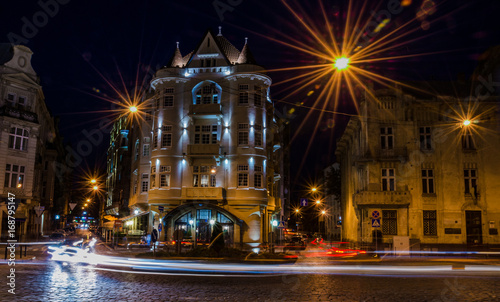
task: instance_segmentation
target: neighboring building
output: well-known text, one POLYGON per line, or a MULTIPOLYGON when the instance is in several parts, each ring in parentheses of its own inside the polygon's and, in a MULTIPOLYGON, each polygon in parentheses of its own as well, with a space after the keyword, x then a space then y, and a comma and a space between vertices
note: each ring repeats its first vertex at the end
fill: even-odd
POLYGON ((151 93, 144 101, 149 107, 143 116, 143 123, 131 127, 131 188, 129 205, 132 216, 125 219, 124 227, 133 233, 141 230, 149 232, 161 222, 163 228, 159 239, 173 239, 175 230, 182 230, 184 240, 191 240, 196 244, 208 243, 211 237, 212 223, 222 223, 226 245, 249 248, 269 241, 269 234, 278 230, 270 224, 273 219, 284 220, 283 203, 287 194, 283 187, 282 173, 287 174, 283 161, 287 156, 282 147, 285 140, 275 119, 273 105, 269 98, 270 79, 255 61, 246 42, 241 52, 220 34, 207 31, 197 48, 183 57, 178 46, 170 63, 156 72, 151 84, 151 93))
MULTIPOLYGON (((391 244, 395 236, 408 236, 411 244, 433 245, 438 244, 500 244, 498 232, 500 217, 500 165, 498 132, 500 128, 498 99, 486 96, 477 98, 456 96, 457 86, 449 93, 437 91, 437 97, 419 96, 405 92, 400 89, 375 91, 376 100, 366 95, 359 108, 359 117, 352 117, 338 143, 336 154, 341 164, 343 237, 353 242, 370 243, 381 235, 384 244, 391 244), (465 119, 470 119, 470 125, 463 125, 465 119), (380 221, 381 227, 375 227, 380 221)), ((443 88, 443 83, 436 88, 443 88)))
POLYGON ((340 240, 341 238, 342 216, 340 194, 339 190, 340 186, 340 165, 336 163, 329 166, 323 170, 323 185, 321 186, 324 192, 323 197, 324 207, 326 214, 319 217, 323 222, 323 227, 325 234, 327 240, 340 240))
POLYGON ((128 216, 128 205, 130 193, 130 151, 129 132, 130 124, 127 117, 123 116, 117 121, 113 125, 110 135, 110 145, 107 152, 107 175, 106 184, 107 192, 105 208, 105 214, 113 217, 128 216))
POLYGON ((51 210, 54 204, 54 193, 56 176, 52 167, 58 156, 57 148, 54 144, 56 134, 54 122, 45 104, 42 89, 37 75, 31 65, 32 50, 24 46, 5 44, 0 46, 0 93, 2 97, 0 101, 0 142, 0 180, 2 201, 1 205, 2 213, 0 218, 1 234, 4 239, 7 235, 8 224, 7 209, 7 198, 9 193, 15 194, 16 214, 15 212, 16 229, 17 235, 33 235, 39 232, 47 231, 55 226, 51 222, 54 218, 51 210), (45 210, 40 219, 35 219, 36 215, 34 210, 34 206, 44 206, 45 210))

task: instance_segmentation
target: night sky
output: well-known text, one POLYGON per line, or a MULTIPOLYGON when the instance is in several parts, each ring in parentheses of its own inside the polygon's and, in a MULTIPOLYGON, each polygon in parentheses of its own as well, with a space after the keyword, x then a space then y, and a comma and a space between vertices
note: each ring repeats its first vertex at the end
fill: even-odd
MULTIPOLYGON (((9 43, 15 37, 34 52, 32 63, 41 80, 47 104, 52 114, 61 118, 60 129, 66 141, 75 144, 82 138, 82 131, 96 129, 97 123, 105 114, 96 112, 111 109, 111 104, 99 99, 101 94, 112 98, 115 94, 104 78, 121 88, 120 73, 128 90, 132 88, 137 75, 140 80, 150 77, 151 72, 168 63, 178 40, 183 55, 193 51, 205 31, 210 28, 216 33, 221 25, 223 35, 239 49, 243 48, 245 36, 249 38, 249 45, 258 63, 270 69, 322 63, 312 56, 272 40, 288 41, 284 34, 313 47, 316 43, 280 1, 232 0, 201 1, 185 0, 142 1, 120 0, 99 1, 89 0, 40 0, 3 1, 0 5, 0 42, 9 43), (49 5, 50 17, 39 19, 34 33, 23 32, 23 26, 44 11, 40 3, 57 3, 57 12, 54 5, 49 5)), ((434 12, 408 27, 417 30, 400 41, 418 40, 391 49, 386 55, 403 55, 436 52, 442 53, 373 64, 366 67, 392 78, 404 80, 455 80, 458 74, 470 76, 482 54, 489 48, 500 44, 498 19, 500 0, 467 1, 455 0, 451 1, 435 1, 434 12)), ((344 116, 323 115, 314 144, 306 158, 304 168, 297 174, 311 132, 318 118, 317 111, 293 142, 292 172, 298 182, 313 179, 317 170, 334 161, 334 142, 347 120, 344 116)), ((393 15, 380 36, 414 18, 423 5, 429 5, 432 1, 414 0, 399 13, 393 15)), ((340 28, 345 21, 347 1, 323 0, 326 14, 334 26, 340 28)), ((327 35, 318 1, 291 1, 304 7, 299 15, 313 18, 320 35, 327 35)), ((276 106, 281 111, 284 105, 290 110, 297 101, 312 105, 313 97, 307 97, 308 92, 315 89, 315 85, 310 85, 283 102, 278 102, 276 106)), ((86 159, 88 166, 105 165, 106 142, 86 159)), ((292 134, 309 109, 297 107, 292 124, 292 134)), ((390 1, 368 1, 368 11, 378 12, 385 9, 390 1)), ((351 100, 345 95, 336 109, 341 112, 353 112, 351 100)), ((275 83, 301 71, 269 73, 275 83)), ((285 94, 282 85, 271 89, 273 99, 280 100, 285 94)), ((376 20, 368 12, 361 18, 376 20)))

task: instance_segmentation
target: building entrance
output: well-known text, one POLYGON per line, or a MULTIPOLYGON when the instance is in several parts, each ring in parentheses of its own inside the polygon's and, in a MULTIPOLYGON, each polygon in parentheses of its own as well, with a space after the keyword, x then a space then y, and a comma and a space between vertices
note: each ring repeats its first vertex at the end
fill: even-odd
POLYGON ((481 215, 481 211, 466 211, 466 226, 467 244, 482 244, 482 230, 481 215))

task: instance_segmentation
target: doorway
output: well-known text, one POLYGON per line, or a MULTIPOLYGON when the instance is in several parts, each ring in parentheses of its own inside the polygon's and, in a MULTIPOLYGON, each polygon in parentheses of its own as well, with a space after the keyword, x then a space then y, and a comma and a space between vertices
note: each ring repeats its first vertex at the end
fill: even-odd
POLYGON ((466 211, 466 228, 467 244, 482 244, 482 228, 481 215, 481 211, 466 211))

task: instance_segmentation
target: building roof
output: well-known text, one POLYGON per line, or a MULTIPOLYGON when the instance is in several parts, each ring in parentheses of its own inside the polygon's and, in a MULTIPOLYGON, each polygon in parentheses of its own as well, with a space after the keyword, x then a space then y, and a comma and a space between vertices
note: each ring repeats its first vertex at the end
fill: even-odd
POLYGON ((240 64, 257 64, 251 51, 248 45, 248 38, 245 38, 245 44, 238 58, 237 63, 240 64))

